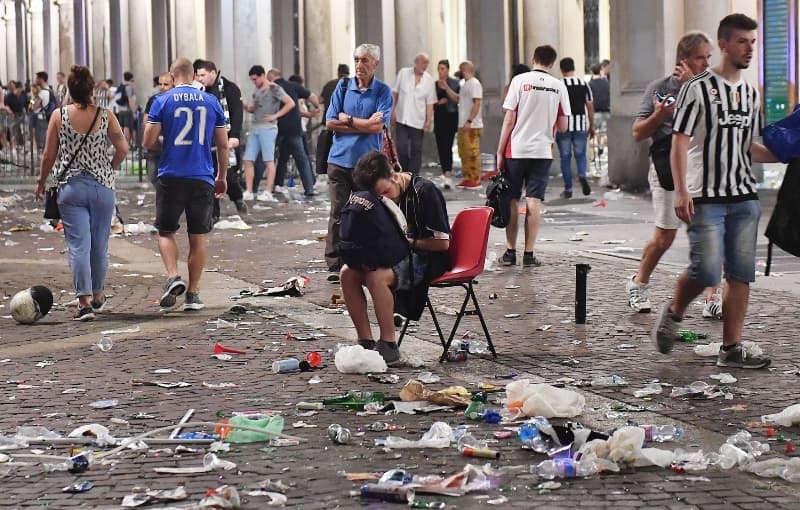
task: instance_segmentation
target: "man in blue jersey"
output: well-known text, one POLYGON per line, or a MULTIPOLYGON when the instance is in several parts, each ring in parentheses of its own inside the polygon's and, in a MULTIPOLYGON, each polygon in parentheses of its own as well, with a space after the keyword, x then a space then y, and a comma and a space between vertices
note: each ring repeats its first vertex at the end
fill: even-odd
POLYGON ((215 180, 211 146, 227 147, 226 117, 217 98, 192 86, 194 71, 191 61, 185 58, 179 58, 170 66, 175 85, 172 90, 156 97, 149 112, 143 143, 144 149, 151 150, 159 144, 159 135, 164 138, 156 185, 156 222, 160 254, 166 268, 168 277, 159 303, 162 308, 174 308, 178 296, 187 293, 183 310, 201 310, 204 306, 199 296, 199 284, 206 257, 206 238, 213 226, 212 217, 214 198, 220 198, 227 190, 226 180, 228 161, 226 154, 217 155, 219 170, 215 180), (189 277, 188 287, 180 277, 178 271, 178 249, 174 235, 178 231, 180 217, 185 211, 189 243, 188 265, 189 277))

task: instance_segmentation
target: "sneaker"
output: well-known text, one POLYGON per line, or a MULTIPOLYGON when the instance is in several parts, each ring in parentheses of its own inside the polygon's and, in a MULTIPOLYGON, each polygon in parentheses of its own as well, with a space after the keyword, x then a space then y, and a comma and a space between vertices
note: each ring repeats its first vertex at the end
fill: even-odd
POLYGON ((399 363, 401 359, 400 356, 399 349, 396 342, 388 342, 380 339, 376 344, 375 348, 389 366, 399 363))
POLYGON ((537 267, 541 266, 541 261, 535 256, 533 252, 523 252, 523 258, 522 263, 523 267, 537 267))
POLYGON ((277 202, 277 198, 276 200, 271 193, 267 191, 261 191, 256 198, 257 201, 270 202, 277 202))
POLYGON ((92 307, 80 307, 73 318, 74 321, 79 321, 84 322, 94 320, 95 316, 92 307))
POLYGON ((507 266, 512 266, 516 265, 516 252, 511 250, 506 250, 501 259, 502 265, 507 266))
POLYGON ((662 354, 666 354, 670 352, 678 335, 680 320, 676 320, 669 310, 670 303, 666 302, 663 306, 654 326, 652 336, 656 344, 658 349, 662 354))
POLYGON ((206 306, 199 297, 199 293, 193 292, 186 292, 186 296, 183 311, 193 311, 202 310, 206 306))
POLYGON ((243 194, 242 200, 247 201, 253 201, 255 198, 255 194, 249 191, 244 191, 243 194))
POLYGON ((98 301, 92 300, 90 304, 92 309, 93 313, 101 313, 105 308, 107 301, 107 299, 104 295, 100 301, 98 301))
POLYGON ((717 289, 714 293, 711 298, 706 300, 703 307, 702 316, 705 318, 723 319, 722 300, 722 294, 721 289, 717 289))
POLYGON ((649 290, 647 284, 639 284, 634 282, 635 274, 626 282, 626 290, 629 296, 629 305, 636 313, 650 313, 652 306, 649 297, 649 290))
POLYGON ((559 194, 560 198, 568 199, 572 198, 572 191, 570 190, 564 190, 559 194))
POLYGON ((246 215, 248 212, 248 208, 245 202, 244 203, 244 199, 242 199, 234 201, 237 211, 240 215, 246 215))
POLYGON ((368 340, 360 339, 362 340, 358 340, 358 344, 362 347, 367 350, 375 350, 376 346, 376 342, 373 340, 368 340))
POLYGON ((448 176, 442 175, 440 179, 441 185, 444 190, 450 190, 453 188, 453 184, 452 177, 448 176))
POLYGON ((164 293, 159 302, 159 306, 162 308, 170 308, 174 307, 177 301, 177 297, 183 294, 186 290, 186 285, 182 280, 180 276, 176 276, 168 279, 164 285, 164 293))
POLYGON ((274 187, 273 193, 280 193, 284 194, 288 191, 286 187, 277 185, 274 187))
POLYGON ((579 177, 579 179, 581 186, 583 195, 589 195, 591 192, 591 188, 589 184, 587 179, 583 177, 579 177))
POLYGON ((726 352, 720 348, 716 365, 722 367, 727 367, 749 369, 757 369, 764 368, 770 365, 771 361, 770 358, 754 356, 746 351, 740 343, 726 352))
POLYGON ((480 182, 476 180, 475 181, 469 180, 462 180, 456 187, 460 189, 465 189, 470 190, 477 189, 481 188, 480 182))

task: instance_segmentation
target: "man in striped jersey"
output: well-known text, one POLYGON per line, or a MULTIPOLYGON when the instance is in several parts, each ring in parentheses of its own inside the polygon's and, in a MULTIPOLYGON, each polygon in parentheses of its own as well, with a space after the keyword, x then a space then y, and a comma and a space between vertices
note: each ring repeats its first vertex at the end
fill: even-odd
POLYGON ((767 163, 777 160, 762 144, 753 142, 753 137, 761 135, 762 123, 758 90, 742 79, 741 71, 749 66, 754 50, 757 22, 742 14, 731 14, 720 21, 717 37, 722 58, 721 63, 692 78, 681 89, 674 114, 671 165, 675 188, 674 208, 678 218, 687 223, 690 246, 690 265, 679 278, 672 300, 664 305, 654 327, 653 336, 660 352, 667 353, 671 350, 687 306, 705 287, 717 285, 722 269, 728 286, 724 296, 723 338, 717 361, 718 366, 742 368, 763 368, 770 364, 770 358, 755 356, 741 347, 743 323, 749 297, 749 283, 755 280, 755 251, 760 207, 756 191, 756 181, 751 170, 751 159, 767 163))
POLYGON ((578 175, 583 195, 588 195, 592 192, 586 176, 587 159, 586 155, 587 139, 594 136, 594 118, 593 99, 591 90, 584 80, 576 76, 574 60, 569 57, 565 57, 559 62, 560 69, 569 97, 571 113, 567 119, 567 131, 563 133, 556 133, 556 140, 559 150, 564 187, 560 197, 568 199, 572 197, 572 179, 571 162, 573 154, 576 160, 578 175))

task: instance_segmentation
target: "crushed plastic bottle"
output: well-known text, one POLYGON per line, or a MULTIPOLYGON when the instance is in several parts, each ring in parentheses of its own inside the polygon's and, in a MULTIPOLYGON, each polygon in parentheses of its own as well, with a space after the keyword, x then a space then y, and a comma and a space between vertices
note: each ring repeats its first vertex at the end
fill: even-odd
POLYGON ((643 388, 635 391, 634 394, 635 397, 640 398, 648 396, 662 393, 662 387, 660 383, 650 383, 643 388))
POLYGON ((654 425, 651 424, 639 426, 645 431, 645 443, 654 442, 662 442, 671 441, 683 437, 685 431, 681 428, 670 425, 654 425))
POLYGON ((470 354, 475 355, 490 355, 491 353, 487 342, 478 341, 474 340, 468 341, 462 341, 460 345, 460 350, 466 351, 470 354))
POLYGON ((472 397, 472 399, 469 405, 464 412, 465 417, 472 420, 481 420, 486 410, 486 394, 483 392, 476 392, 472 397))
POLYGON ((703 381, 696 381, 684 387, 673 387, 673 388, 670 394, 670 398, 688 397, 696 397, 704 395, 711 386, 703 381))
POLYGON ((551 480, 555 478, 567 478, 586 477, 596 474, 601 471, 597 463, 592 459, 588 459, 577 461, 571 458, 556 458, 543 461, 536 466, 531 468, 531 472, 537 475, 541 478, 551 480))
POLYGON ((628 385, 628 382, 622 377, 615 374, 610 376, 599 376, 592 379, 590 385, 597 387, 622 386, 628 385))
POLYGON ((535 423, 532 420, 522 424, 519 429, 518 436, 523 447, 530 449, 538 453, 545 453, 550 448, 548 440, 543 437, 535 423))
POLYGON ((111 350, 113 346, 113 342, 111 338, 107 336, 102 336, 98 341, 96 345, 99 350, 103 352, 107 352, 111 350))

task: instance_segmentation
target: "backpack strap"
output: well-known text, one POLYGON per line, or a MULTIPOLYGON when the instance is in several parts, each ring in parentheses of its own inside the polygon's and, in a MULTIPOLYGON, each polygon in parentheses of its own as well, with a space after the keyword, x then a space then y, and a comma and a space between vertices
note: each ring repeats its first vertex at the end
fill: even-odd
POLYGON ((770 240, 767 247, 767 256, 766 265, 764 273, 764 276, 769 276, 770 274, 772 258, 773 242, 770 240))

